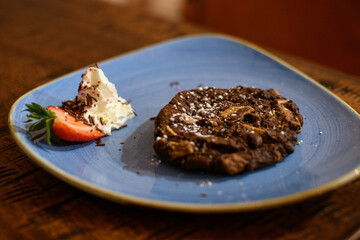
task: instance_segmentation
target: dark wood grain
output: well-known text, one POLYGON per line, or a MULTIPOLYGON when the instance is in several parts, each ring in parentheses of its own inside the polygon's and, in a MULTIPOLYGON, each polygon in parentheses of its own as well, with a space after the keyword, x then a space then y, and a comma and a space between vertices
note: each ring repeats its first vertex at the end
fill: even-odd
MULTIPOLYGON (((1 86, 0 103, 1 108, 0 117, 0 239, 7 239, 346 239, 354 235, 360 227, 360 179, 329 193, 294 205, 263 211, 231 214, 201 215, 168 212, 118 204, 90 195, 64 183, 43 170, 30 160, 16 145, 10 136, 7 124, 7 117, 11 104, 24 93, 52 79, 89 64, 147 45, 176 37, 205 31, 189 25, 172 23, 152 17, 137 9, 123 8, 97 2, 81 0, 71 1, 51 0, 53 1, 39 0, 35 1, 20 0, 16 1, 1 1, 0 16, 0 75, 1 86)), ((360 111, 360 79, 337 72, 282 53, 276 54, 311 76, 332 91, 358 111, 360 111)))

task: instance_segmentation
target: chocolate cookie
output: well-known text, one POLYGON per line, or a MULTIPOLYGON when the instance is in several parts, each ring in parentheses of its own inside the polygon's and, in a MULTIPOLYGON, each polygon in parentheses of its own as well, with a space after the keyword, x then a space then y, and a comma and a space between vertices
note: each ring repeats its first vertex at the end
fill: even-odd
POLYGON ((294 102, 283 97, 275 89, 263 90, 256 88, 247 88, 240 86, 230 89, 220 89, 207 87, 198 89, 180 92, 162 109, 155 120, 155 136, 154 149, 161 158, 173 164, 178 165, 185 169, 224 172, 231 175, 264 167, 280 162, 284 157, 293 152, 297 139, 297 133, 300 133, 303 122, 303 118, 294 102))

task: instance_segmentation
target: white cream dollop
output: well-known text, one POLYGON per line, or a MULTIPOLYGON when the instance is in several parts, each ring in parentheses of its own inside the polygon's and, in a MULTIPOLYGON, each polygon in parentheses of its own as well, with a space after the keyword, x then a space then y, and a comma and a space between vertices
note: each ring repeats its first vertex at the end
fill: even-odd
POLYGON ((126 100, 118 96, 118 94, 114 84, 109 81, 100 68, 96 67, 89 67, 82 76, 82 81, 79 88, 78 99, 86 104, 85 110, 87 110, 84 114, 84 118, 88 120, 88 119, 92 118, 95 125, 98 129, 104 132, 108 135, 111 135, 111 130, 118 129, 128 120, 134 117, 134 111, 130 104, 126 102, 126 100))

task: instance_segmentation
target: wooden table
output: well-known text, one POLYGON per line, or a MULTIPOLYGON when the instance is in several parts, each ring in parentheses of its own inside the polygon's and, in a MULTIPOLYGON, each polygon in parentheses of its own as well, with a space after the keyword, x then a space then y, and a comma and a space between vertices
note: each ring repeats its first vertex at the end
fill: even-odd
MULTIPOLYGON (((87 0, 66 1, 56 0, 41 0, 33 1, 20 0, 16 1, 1 1, 0 14, 0 59, 1 99, 0 146, 1 157, 0 166, 0 239, 340 239, 360 239, 360 183, 359 179, 327 194, 299 203, 275 209, 246 213, 205 215, 168 212, 118 204, 93 196, 64 183, 43 170, 29 159, 17 146, 11 138, 7 124, 7 117, 11 104, 24 93, 52 79, 89 64, 144 46, 180 36, 203 32, 205 30, 184 24, 177 24, 158 19, 132 8, 123 8, 87 0)), ((275 52, 278 56, 306 73, 318 81, 352 106, 355 110, 360 111, 360 79, 296 58, 275 52)))

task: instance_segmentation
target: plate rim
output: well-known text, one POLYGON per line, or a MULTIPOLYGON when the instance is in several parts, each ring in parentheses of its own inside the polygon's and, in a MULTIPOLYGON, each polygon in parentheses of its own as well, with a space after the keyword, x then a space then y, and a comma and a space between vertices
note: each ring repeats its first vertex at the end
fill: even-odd
MULTIPOLYGON (((80 68, 69 73, 56 78, 38 86, 19 97, 12 105, 9 112, 8 121, 9 130, 12 137, 16 143, 28 157, 45 170, 61 180, 73 186, 91 194, 116 202, 127 204, 132 204, 150 208, 182 212, 201 213, 217 213, 240 212, 259 210, 282 206, 297 202, 326 193, 354 180, 360 176, 360 164, 349 172, 331 181, 313 188, 280 197, 266 199, 246 202, 214 204, 212 203, 189 203, 157 200, 141 197, 137 197, 102 188, 72 175, 55 166, 39 155, 23 142, 13 123, 12 118, 14 110, 18 103, 25 97, 38 89, 78 72, 84 68, 80 68)), ((190 39, 205 37, 219 38, 239 43, 266 56, 311 82, 325 91, 353 112, 360 120, 360 114, 351 107, 350 105, 327 89, 315 80, 280 58, 255 44, 243 39, 225 34, 204 33, 184 36, 163 41, 127 52, 115 56, 99 62, 101 64, 138 52, 149 49, 168 43, 190 39)))

